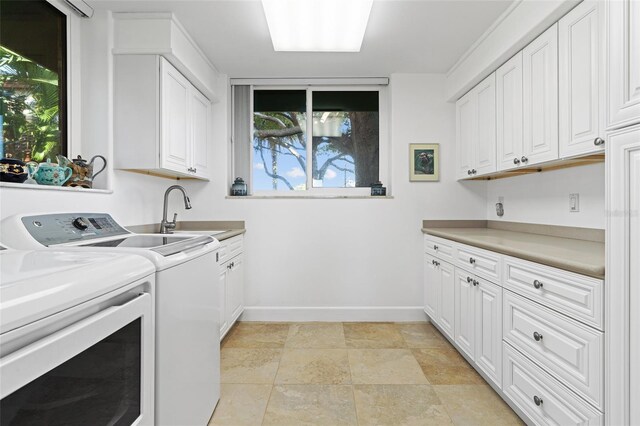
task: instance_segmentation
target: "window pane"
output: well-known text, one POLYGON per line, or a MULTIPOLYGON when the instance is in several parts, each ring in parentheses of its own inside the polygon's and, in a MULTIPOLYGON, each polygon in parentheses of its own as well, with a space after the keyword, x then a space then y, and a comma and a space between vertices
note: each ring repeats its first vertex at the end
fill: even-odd
POLYGON ((42 161, 49 157, 54 161, 57 154, 66 155, 66 110, 65 106, 66 46, 66 16, 45 1, 11 1, 1 0, 0 5, 0 100, 0 120, 2 124, 2 156, 10 156, 17 159, 42 161))
POLYGON ((253 191, 276 190, 306 190, 306 92, 298 90, 255 90, 254 94, 253 181, 253 191))
POLYGON ((313 186, 338 188, 355 187, 368 187, 379 180, 379 127, 378 92, 352 91, 315 91, 313 95, 313 167, 313 186))

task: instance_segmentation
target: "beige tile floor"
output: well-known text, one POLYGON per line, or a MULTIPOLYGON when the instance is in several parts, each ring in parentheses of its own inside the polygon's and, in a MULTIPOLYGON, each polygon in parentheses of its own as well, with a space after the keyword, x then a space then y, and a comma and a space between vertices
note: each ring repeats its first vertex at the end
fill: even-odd
POLYGON ((221 398, 211 420, 210 425, 399 425, 523 425, 515 414, 437 330, 428 323, 238 323, 223 340, 221 356, 221 398))

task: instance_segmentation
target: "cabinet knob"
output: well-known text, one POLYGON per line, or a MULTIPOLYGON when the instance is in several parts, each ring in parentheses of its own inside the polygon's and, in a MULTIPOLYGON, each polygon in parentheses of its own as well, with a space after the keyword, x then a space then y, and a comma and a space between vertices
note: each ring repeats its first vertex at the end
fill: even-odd
POLYGON ((543 403, 543 399, 539 397, 537 395, 533 397, 534 402, 537 406, 541 406, 543 403))
POLYGON ((515 157, 513 161, 515 165, 521 164, 520 163, 520 159, 516 158, 515 157))
POLYGON ((435 265, 436 263, 436 261, 434 260, 432 260, 432 264, 435 265))
POLYGON ((474 280, 470 277, 467 277, 467 282, 470 283, 474 280))
POLYGON ((471 170, 467 170, 467 174, 470 175, 472 174, 472 171, 471 170))
POLYGON ((433 248, 434 250, 438 250, 438 246, 436 245, 434 245, 433 248))
POLYGON ((475 286, 479 286, 480 283, 478 282, 480 281, 474 280, 473 281, 473 285, 475 286))
POLYGON ((471 264, 475 264, 476 260, 474 258, 470 257, 469 259, 469 263, 471 264))
POLYGON ((533 335, 534 339, 539 342, 540 341, 543 339, 543 335, 537 332, 534 332, 533 335))
POLYGON ((542 282, 538 280, 534 280, 533 284, 536 289, 539 289, 543 287, 543 283, 542 282))
POLYGON ((473 169, 471 170, 472 174, 476 174, 477 173, 476 169, 473 169))
POLYGON ((440 264, 439 260, 438 262, 437 260, 435 263, 436 266, 439 266, 440 264))
POLYGON ((594 144, 596 146, 600 146, 604 144, 605 142, 603 138, 597 137, 596 139, 595 137, 594 144))
POLYGON ((528 162, 528 158, 524 156, 521 157, 521 162, 524 163, 528 162))

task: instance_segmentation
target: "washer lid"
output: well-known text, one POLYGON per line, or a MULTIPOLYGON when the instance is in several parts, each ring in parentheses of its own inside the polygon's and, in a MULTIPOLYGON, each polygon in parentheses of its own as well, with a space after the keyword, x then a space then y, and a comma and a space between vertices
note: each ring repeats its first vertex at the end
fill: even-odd
POLYGON ((78 252, 68 252, 55 250, 37 251, 21 251, 8 249, 0 251, 0 334, 82 303, 155 273, 155 268, 151 262, 140 256, 129 254, 78 252))

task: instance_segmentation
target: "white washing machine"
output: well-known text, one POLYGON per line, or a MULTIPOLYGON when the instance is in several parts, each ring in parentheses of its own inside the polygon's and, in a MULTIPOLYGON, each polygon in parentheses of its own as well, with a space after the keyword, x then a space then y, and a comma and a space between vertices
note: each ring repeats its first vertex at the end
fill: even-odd
POLYGON ((156 370, 155 421, 160 426, 206 425, 220 397, 219 296, 216 285, 218 277, 217 249, 221 245, 213 237, 200 235, 133 234, 120 225, 108 214, 86 213, 64 213, 39 215, 16 215, 1 221, 2 241, 16 248, 29 249, 48 247, 67 250, 96 251, 139 254, 153 262, 156 268, 156 370))
POLYGON ((54 250, 40 251, 19 251, 0 246, 0 424, 23 425, 47 424, 82 425, 154 425, 154 313, 153 294, 155 283, 155 269, 152 263, 140 256, 110 253, 72 253, 54 250))

